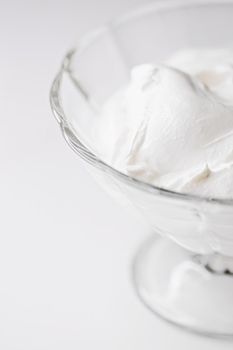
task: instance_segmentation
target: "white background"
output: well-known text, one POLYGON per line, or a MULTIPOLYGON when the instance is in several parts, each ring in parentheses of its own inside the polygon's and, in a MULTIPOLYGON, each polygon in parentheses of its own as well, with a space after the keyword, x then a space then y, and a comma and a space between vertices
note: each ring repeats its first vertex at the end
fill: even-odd
POLYGON ((135 296, 130 280, 130 263, 137 246, 147 233, 142 224, 130 217, 97 186, 86 171, 81 160, 67 147, 60 134, 59 128, 52 116, 48 99, 51 82, 67 49, 88 30, 144 1, 140 0, 121 0, 7 1, 0 0, 0 160, 1 167, 0 206, 0 349, 44 350, 77 349, 126 350, 151 349, 232 349, 233 342, 208 339, 186 333, 161 321, 148 312, 135 296))

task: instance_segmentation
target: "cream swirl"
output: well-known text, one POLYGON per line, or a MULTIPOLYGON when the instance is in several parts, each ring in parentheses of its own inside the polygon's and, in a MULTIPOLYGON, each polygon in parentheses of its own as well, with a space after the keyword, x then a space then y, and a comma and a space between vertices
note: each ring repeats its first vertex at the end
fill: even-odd
POLYGON ((161 187, 177 191, 203 195, 210 197, 233 197, 233 51, 221 49, 219 50, 190 50, 177 53, 163 64, 143 64, 132 69, 130 82, 127 87, 122 89, 109 99, 105 104, 95 129, 95 135, 99 151, 104 160, 116 168, 129 175, 161 187))

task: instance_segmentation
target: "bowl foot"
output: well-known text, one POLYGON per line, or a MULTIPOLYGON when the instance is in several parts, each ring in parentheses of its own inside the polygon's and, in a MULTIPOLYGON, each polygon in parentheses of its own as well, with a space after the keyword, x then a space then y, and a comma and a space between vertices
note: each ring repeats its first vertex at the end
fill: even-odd
POLYGON ((136 290, 138 295, 143 302, 151 311, 165 319, 175 324, 193 331, 209 336, 216 336, 225 337, 233 336, 233 275, 228 273, 217 273, 208 268, 208 265, 201 262, 206 260, 182 248, 167 238, 162 238, 154 234, 141 247, 135 258, 133 266, 133 278, 136 290))

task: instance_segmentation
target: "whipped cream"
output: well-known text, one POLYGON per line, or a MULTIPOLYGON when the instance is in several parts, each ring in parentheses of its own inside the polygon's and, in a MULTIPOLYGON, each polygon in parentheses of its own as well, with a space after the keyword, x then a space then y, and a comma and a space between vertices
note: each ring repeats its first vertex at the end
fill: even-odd
POLYGON ((163 188, 210 197, 227 198, 233 198, 233 50, 221 49, 206 49, 204 50, 189 50, 178 52, 163 64, 143 64, 132 69, 129 84, 116 93, 105 103, 94 129, 98 152, 107 163, 128 175, 163 188))

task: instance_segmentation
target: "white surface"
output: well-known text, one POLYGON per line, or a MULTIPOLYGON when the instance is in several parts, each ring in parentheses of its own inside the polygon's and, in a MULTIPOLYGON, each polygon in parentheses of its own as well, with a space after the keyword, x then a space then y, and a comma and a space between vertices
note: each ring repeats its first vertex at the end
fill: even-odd
POLYGON ((136 0, 126 1, 93 0, 77 1, 4 1, 0 0, 0 40, 1 44, 0 87, 0 105, 1 121, 0 138, 1 184, 0 288, 0 348, 29 350, 42 349, 89 349, 190 349, 232 349, 232 342, 211 340, 192 335, 170 326, 156 318, 145 309, 134 295, 129 278, 129 264, 136 247, 145 234, 143 226, 125 213, 102 192, 86 172, 82 162, 67 147, 51 114, 48 99, 49 87, 63 55, 75 39, 91 28, 140 2, 136 0))

